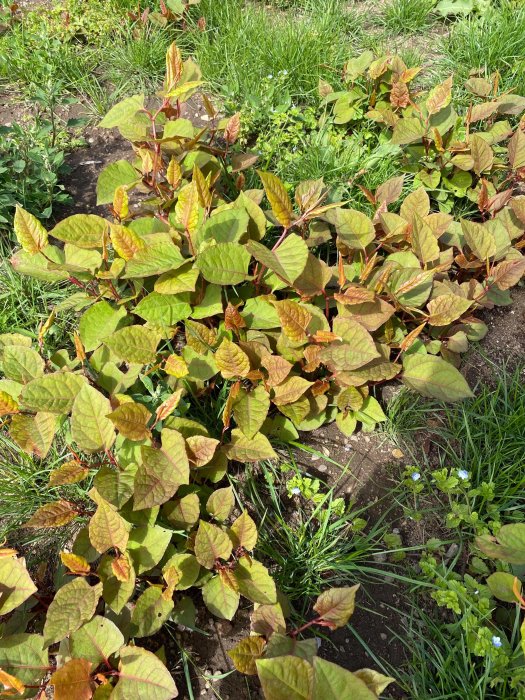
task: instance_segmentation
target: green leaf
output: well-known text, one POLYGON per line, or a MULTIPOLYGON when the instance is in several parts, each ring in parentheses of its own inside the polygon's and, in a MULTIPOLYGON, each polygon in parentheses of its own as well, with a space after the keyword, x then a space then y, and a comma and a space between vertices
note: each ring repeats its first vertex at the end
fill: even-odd
POLYGON ((317 657, 313 660, 314 676, 314 685, 313 700, 342 700, 349 697, 353 700, 377 700, 378 696, 369 689, 365 683, 349 671, 335 664, 317 657))
POLYGON ((95 350, 103 341, 106 338, 116 331, 119 326, 127 316, 126 310, 124 306, 116 309, 106 301, 102 300, 89 308, 82 316, 79 323, 79 334, 86 353, 95 350))
POLYGON ((438 259, 440 254, 440 249, 436 238, 430 226, 416 213, 413 220, 412 242, 413 250, 423 265, 438 259))
POLYGON ((76 214, 66 218, 61 221, 50 231, 50 235, 57 239, 66 243, 71 243, 80 248, 89 249, 103 247, 104 236, 109 233, 109 222, 101 217, 90 214, 76 214))
POLYGON ((154 291, 143 298, 135 308, 134 313, 152 323, 164 326, 173 326, 180 321, 189 317, 191 313, 191 306, 175 295, 160 293, 154 291))
POLYGON ((152 635, 160 630, 168 618, 174 608, 174 604, 171 598, 167 600, 163 595, 162 589, 157 586, 149 586, 139 597, 134 607, 131 620, 132 626, 131 634, 135 637, 143 637, 152 635))
POLYGON ((145 364, 156 362, 156 350, 160 339, 157 331, 143 326, 131 325, 120 329, 105 339, 104 343, 118 358, 127 362, 145 364))
POLYGON ((119 160, 106 166, 100 173, 98 177, 96 189, 97 197, 97 205, 109 204, 113 203, 115 190, 121 186, 125 187, 130 186, 139 181, 142 178, 132 165, 127 160, 119 160))
POLYGON ((90 452, 104 451, 109 449, 115 440, 115 428, 111 420, 106 417, 111 411, 111 405, 108 399, 92 386, 85 384, 78 393, 72 406, 71 423, 71 432, 72 438, 83 451, 90 452))
POLYGON ((247 550, 250 551, 254 549, 258 538, 257 528, 254 521, 249 515, 247 511, 243 511, 241 515, 234 521, 230 528, 229 533, 235 548, 242 547, 247 550))
POLYGON ((461 220, 461 226, 466 242, 471 250, 479 259, 483 261, 492 256, 496 253, 496 241, 494 236, 487 226, 473 221, 461 220))
POLYGON ((45 375, 26 384, 21 395, 21 403, 24 408, 36 411, 41 411, 58 414, 66 414, 71 411, 75 398, 86 383, 84 377, 68 372, 61 372, 45 375))
POLYGON ((232 550, 232 543, 227 533, 218 527, 201 519, 197 532, 195 540, 195 555, 200 564, 208 569, 212 569, 218 559, 229 560, 232 550))
POLYGON ((394 127, 391 142, 397 145, 404 145, 420 141, 426 132, 425 127, 420 118, 414 117, 400 118, 394 127))
POLYGON ((508 146, 508 153, 510 166, 514 170, 525 166, 525 135, 520 126, 518 127, 510 140, 508 146))
POLYGON ((514 564, 521 565, 525 564, 525 523, 519 523, 511 525, 503 525, 498 532, 497 537, 493 537, 486 535, 476 538, 476 546, 485 554, 490 557, 514 564))
POLYGON ((171 501, 163 506, 163 513, 171 525, 178 529, 190 529, 198 522, 200 515, 200 501, 197 493, 191 493, 177 500, 171 501))
POLYGON ((326 217, 329 222, 335 226, 338 236, 345 245, 353 249, 362 250, 375 239, 375 230, 374 225, 371 219, 363 213, 353 209, 348 209, 336 208, 326 212, 326 217))
POLYGON ((175 568, 180 578, 175 587, 175 590, 185 590, 192 587, 197 580, 199 576, 201 568, 199 563, 193 554, 185 553, 176 553, 163 565, 163 573, 171 568, 175 568))
POLYGON ((44 644, 47 648, 51 644, 60 641, 79 628, 93 617, 102 592, 102 584, 98 583, 94 586, 90 586, 85 578, 76 578, 58 590, 48 609, 43 632, 44 636, 44 644))
POLYGON ((231 435, 231 442, 225 446, 225 452, 229 459, 241 462, 255 462, 267 459, 276 459, 276 454, 268 439, 260 432, 256 433, 252 439, 248 439, 239 429, 233 429, 231 435))
POLYGON ((233 405, 233 413, 236 423, 243 433, 248 439, 252 439, 261 428, 267 416, 270 404, 270 399, 269 394, 262 385, 259 385, 249 392, 245 389, 241 389, 233 405))
POLYGON ((513 574, 499 571, 492 574, 485 580, 493 596, 499 600, 510 603, 514 603, 519 602, 513 589, 516 581, 516 590, 521 594, 522 584, 513 574))
POLYGON ((220 576, 215 576, 205 583, 202 589, 203 601, 210 612, 221 619, 232 620, 238 608, 240 597, 239 593, 235 591, 225 583, 220 576))
POLYGON ((96 667, 113 654, 117 653, 125 644, 124 636, 112 621, 104 617, 97 615, 95 617, 71 634, 69 641, 69 649, 71 657, 86 659, 90 661, 96 667))
POLYGON ((98 470, 92 483, 100 495, 104 499, 118 508, 121 508, 130 498, 133 493, 134 481, 137 466, 133 464, 125 468, 118 469, 105 465, 98 470))
POLYGON ((49 667, 48 651, 43 649, 43 637, 38 634, 20 633, 0 638, 0 668, 11 675, 15 676, 26 685, 39 685, 43 677, 47 674, 49 667))
POLYGON ((98 126, 102 128, 111 128, 124 125, 139 111, 144 109, 144 95, 134 95, 119 102, 111 108, 101 121, 98 126))
POLYGON ((211 517, 220 522, 224 522, 229 516, 235 504, 235 500, 233 490, 231 486, 228 487, 217 489, 210 495, 206 504, 206 509, 211 517))
POLYGON ((220 285, 236 285, 248 279, 248 268, 250 261, 250 254, 244 245, 237 243, 220 243, 207 247, 198 255, 195 263, 204 278, 209 282, 220 285))
POLYGON ((239 242, 248 229, 249 215, 244 209, 236 208, 221 211, 211 216, 206 222, 198 234, 198 242, 209 240, 213 240, 218 243, 239 242))
POLYGON ((315 638, 300 640, 290 637, 283 633, 273 633, 270 637, 265 652, 265 658, 272 658, 284 656, 293 656, 307 660, 311 663, 318 651, 317 642, 315 638))
POLYGON ((258 174, 263 184, 267 198, 270 204, 273 213, 278 222, 283 226, 287 227, 291 224, 293 216, 293 211, 291 202, 285 187, 281 181, 276 175, 267 172, 257 171, 258 174))
POLYGON ((171 241, 164 238, 152 243, 148 243, 146 247, 142 248, 136 252, 132 258, 126 262, 125 274, 121 275, 123 279, 137 278, 159 275, 177 269, 186 263, 186 259, 182 255, 179 248, 171 241))
POLYGON ((312 696, 314 677, 313 668, 306 660, 292 656, 283 656, 270 659, 260 659, 256 661, 256 665, 264 696, 268 700, 312 700, 312 696))
POLYGON ((50 413, 41 412, 34 415, 23 415, 19 414, 12 417, 11 423, 9 431, 11 437, 19 446, 23 450, 28 453, 33 453, 42 458, 46 457, 52 444, 56 432, 57 424, 57 415, 50 413))
POLYGON ((105 552, 109 549, 117 549, 121 552, 125 552, 131 527, 122 517, 117 511, 115 506, 107 502, 92 490, 90 494, 97 502, 98 507, 95 513, 89 521, 89 538, 91 543, 95 550, 101 554, 105 552))
POLYGON ((158 525, 146 525, 132 529, 128 542, 128 550, 134 565, 137 575, 139 575, 154 568, 161 560, 171 540, 172 532, 158 525))
POLYGON ((405 355, 403 359, 403 368, 402 379, 405 384, 424 396, 444 401, 455 401, 467 398, 473 395, 466 381, 457 369, 441 358, 434 356, 417 354, 415 355, 405 355))
POLYGON ((36 217, 17 205, 15 210, 14 223, 14 231, 18 241, 24 251, 30 254, 34 254, 42 250, 47 245, 48 241, 47 231, 36 217))
POLYGON ((336 629, 345 625, 353 613, 355 606, 355 597, 360 584, 350 587, 332 588, 325 591, 318 597, 313 607, 321 619, 329 624, 331 629, 336 629))
MULTIPOLYGON (((192 261, 182 266, 176 270, 165 272, 157 279, 154 286, 155 292, 162 294, 179 294, 187 292, 194 292, 199 275, 199 271, 194 265, 192 261)), ((222 304, 220 310, 222 313, 222 304)))
POLYGON ((474 10, 474 4, 475 0, 440 0, 436 6, 435 11, 445 17, 452 15, 452 16, 461 14, 466 15, 470 13, 474 10))
POLYGON ((30 576, 22 560, 9 557, 2 557, 0 560, 0 615, 5 615, 24 603, 37 589, 30 576))
POLYGON ((269 574, 267 569, 259 562, 248 557, 242 557, 237 563, 235 570, 235 578, 238 584, 239 592, 245 597, 255 603, 264 604, 272 604, 277 602, 275 582, 269 574))
POLYGON ((428 324, 436 326, 444 326, 449 324, 461 317, 472 305, 472 300, 466 299, 455 294, 443 294, 433 299, 428 303, 427 308, 429 313, 428 324))
POLYGON ((147 446, 141 446, 142 462, 139 466, 135 477, 134 498, 133 510, 139 510, 166 503, 176 492, 180 485, 189 483, 189 462, 186 454, 184 438, 175 431, 168 431, 178 437, 170 442, 170 449, 161 450, 147 446))
POLYGON ((151 414, 144 405, 131 401, 126 401, 118 406, 116 409, 107 416, 118 430, 122 436, 133 441, 140 441, 148 439, 150 435, 150 431, 147 424, 151 418, 151 414))
POLYGON ((177 696, 178 692, 174 681, 169 672, 159 658, 151 652, 136 646, 129 646, 120 651, 119 680, 111 696, 111 700, 128 700, 135 698, 142 700, 171 700, 177 696))
POLYGON ((288 235, 276 250, 271 250, 259 242, 250 240, 247 244, 247 248, 251 254, 257 261, 276 275, 282 280, 288 284, 292 285, 295 280, 299 277, 304 270, 308 259, 308 247, 304 240, 296 234, 293 233, 288 235))

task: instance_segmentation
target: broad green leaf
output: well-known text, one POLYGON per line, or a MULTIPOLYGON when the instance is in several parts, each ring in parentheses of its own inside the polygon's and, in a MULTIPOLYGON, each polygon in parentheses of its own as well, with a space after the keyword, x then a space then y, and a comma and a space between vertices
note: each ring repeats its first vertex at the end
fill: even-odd
POLYGON ((124 637, 122 633, 111 620, 97 615, 88 622, 71 634, 69 641, 69 649, 72 657, 86 659, 96 667, 103 661, 108 659, 111 655, 117 653, 119 649, 123 647, 125 643, 124 637))
POLYGON ((405 145, 420 141, 427 131, 421 119, 414 117, 400 118, 394 127, 391 142, 397 145, 405 145))
POLYGON ((345 413, 341 411, 336 414, 336 422, 337 426, 342 433, 348 436, 353 435, 356 429, 357 425, 357 419, 353 412, 345 413))
POLYGON ((136 253, 146 248, 146 242, 130 227, 117 224, 110 224, 110 237, 112 245, 115 251, 123 260, 128 261, 132 259, 136 253))
POLYGON ((123 279, 127 279, 139 277, 148 277, 162 274, 178 268, 185 264, 186 260, 182 255, 179 249, 170 239, 163 239, 153 242, 148 242, 146 246, 137 251, 133 257, 126 262, 125 274, 121 275, 123 279))
POLYGON ((3 636, 0 640, 0 668, 19 679, 26 685, 38 685, 42 679, 48 672, 49 664, 48 652, 43 647, 43 636, 36 634, 17 633, 13 635, 3 636))
POLYGON ((82 376, 66 372, 45 375, 26 384, 21 395, 21 403, 23 407, 30 410, 61 414, 66 414, 70 412, 76 397, 80 391, 86 384, 85 380, 82 376))
POLYGON ((472 301, 459 296, 455 294, 443 294, 433 299, 428 303, 427 307, 429 315, 428 324, 436 326, 444 326, 449 324, 461 317, 472 305, 472 301))
POLYGON ((202 593, 204 602, 209 611, 216 616, 223 619, 232 620, 238 608, 240 597, 239 593, 234 590, 226 584, 220 576, 214 576, 202 587, 202 593))
POLYGON ((490 557, 514 564, 521 565, 525 564, 525 523, 517 523, 502 526, 498 532, 497 537, 492 537, 488 535, 484 535, 476 538, 475 543, 478 548, 485 554, 490 557))
POLYGON ((478 175, 485 171, 489 171, 492 167, 494 159, 494 155, 491 147, 484 138, 477 134, 473 134, 470 139, 471 154, 473 161, 473 170, 478 175))
POLYGON ((216 352, 214 358, 221 375, 226 379, 238 378, 245 377, 250 371, 250 361, 248 357, 240 347, 225 337, 216 352))
POLYGON ((272 401, 275 405, 280 406, 291 404, 299 400, 307 390, 311 387, 313 383, 297 375, 290 375, 283 382, 273 387, 273 392, 272 401))
POLYGON ((102 592, 102 583, 90 586, 85 578, 76 578, 58 590, 48 609, 43 632, 44 638, 44 643, 46 647, 65 638, 65 637, 78 629, 93 617, 102 592))
POLYGON ((126 467, 117 469, 106 464, 98 470, 94 479, 93 485, 102 498, 120 509, 130 498, 133 493, 134 480, 137 467, 134 463, 126 467))
POLYGON ((225 447, 225 451, 229 459, 241 462, 255 462, 267 459, 275 459, 277 456, 266 436, 259 432, 255 434, 253 438, 249 439, 244 435, 240 429, 233 429, 231 435, 231 442, 225 447))
MULTIPOLYGON (((125 552, 131 527, 122 517, 117 511, 116 507, 106 501, 98 495, 93 495, 97 502, 97 509, 95 513, 89 521, 89 537, 91 544, 97 552, 101 554, 110 549, 116 549, 121 552, 125 552)), ((94 494, 93 490, 90 494, 94 494)))
POLYGON ((2 557, 0 560, 0 615, 6 615, 26 601, 37 589, 30 576, 22 560, 11 557, 2 557))
POLYGON ((95 350, 103 341, 106 338, 116 331, 127 315, 125 307, 121 307, 116 309, 106 301, 102 300, 89 308, 82 316, 79 323, 79 334, 86 353, 95 350))
POLYGON ((163 595, 162 587, 154 586, 149 586, 139 597, 133 610, 131 621, 132 625, 131 632, 133 637, 143 637, 152 635, 159 631, 166 621, 173 610, 174 604, 171 598, 167 600, 163 595))
POLYGON ((130 555, 137 574, 138 575, 150 570, 157 565, 163 556, 170 541, 172 536, 172 532, 158 525, 146 525, 135 528, 131 531, 128 543, 128 551, 130 555))
POLYGON ((471 250, 479 259, 483 261, 492 256, 496 253, 496 241, 493 234, 487 226, 473 221, 461 220, 461 226, 466 242, 471 250))
POLYGON ((331 629, 336 629, 345 625, 353 613, 355 605, 355 597, 360 584, 351 587, 331 588, 323 592, 317 599, 313 607, 322 620, 328 623, 331 629))
POLYGON ((163 506, 163 512, 169 523, 178 529, 190 529, 198 522, 200 515, 200 501, 197 493, 191 493, 179 499, 171 501, 163 506))
POLYGON ((81 449, 87 452, 108 451, 115 439, 115 428, 111 420, 107 416, 111 411, 111 405, 108 399, 94 387, 85 384, 78 393, 72 406, 71 423, 71 433, 73 439, 81 449))
POLYGON ((23 275, 27 275, 46 282, 54 282, 68 279, 69 275, 67 271, 56 267, 64 263, 64 252, 52 245, 47 245, 42 253, 34 254, 29 254, 23 250, 17 251, 10 259, 11 264, 15 271, 23 275))
POLYGON ((144 95, 134 95, 119 102, 111 108, 101 121, 98 126, 102 128, 112 128, 124 125, 139 111, 144 109, 144 95))
POLYGON ((415 354, 417 355, 405 355, 403 359, 403 367, 402 380, 408 386, 424 396, 444 401, 455 401, 470 397, 473 395, 466 381, 457 369, 451 364, 436 356, 415 354))
POLYGON ((42 250, 47 245, 48 241, 47 231, 37 218, 33 215, 17 205, 15 210, 14 223, 14 231, 19 243, 26 252, 30 254, 34 254, 42 250))
POLYGON ((308 248, 304 240, 296 234, 292 233, 287 236, 277 249, 271 250, 262 244, 255 241, 248 241, 247 248, 253 257, 262 265, 267 268, 285 282, 291 285, 301 274, 305 268, 308 257, 308 248))
MULTIPOLYGON (((333 372, 349 371, 362 367, 379 356, 372 338, 365 328, 354 322, 353 330, 348 331, 348 338, 351 331, 352 337, 348 342, 333 342, 323 348, 320 355, 321 361, 333 372)), ((336 332, 334 322, 334 332, 336 332)))
POLYGON ((144 297, 134 309, 134 313, 152 323, 163 326, 173 326, 180 321, 189 317, 191 313, 191 306, 175 295, 160 293, 154 291, 144 297))
POLYGON ((426 106, 430 116, 439 112, 450 104, 452 93, 452 76, 450 76, 445 81, 432 88, 426 101, 426 106))
POLYGON ((363 249, 375 239, 375 231, 373 223, 371 219, 363 213, 353 209, 347 209, 337 208, 328 211, 325 216, 330 223, 334 225, 338 235, 342 242, 350 248, 358 250, 363 249))
POLYGON ((249 636, 238 642, 234 648, 228 651, 228 654, 232 660, 236 669, 242 673, 248 675, 257 675, 256 659, 261 659, 266 642, 262 636, 249 636))
POLYGON ((313 667, 306 660, 292 656, 283 656, 270 659, 260 659, 255 662, 265 698, 269 700, 312 700, 313 685, 314 679, 313 667))
POLYGON ((249 217, 247 212, 244 209, 236 208, 221 211, 209 218, 199 232, 198 237, 198 241, 213 240, 218 243, 239 242, 248 229, 249 217))
POLYGON ((102 595, 105 602, 115 613, 119 614, 134 593, 136 580, 135 573, 129 554, 124 555, 130 567, 130 573, 128 581, 120 581, 114 574, 112 567, 112 563, 114 558, 108 555, 103 556, 98 567, 97 572, 100 577, 103 587, 102 595))
POLYGON ((120 651, 119 680, 111 696, 111 700, 128 700, 135 698, 142 700, 171 700, 177 696, 178 692, 174 680, 162 662, 155 654, 142 648, 134 646, 129 646, 120 651))
POLYGON ((500 571, 492 574, 486 579, 486 583, 490 590, 493 596, 499 600, 510 603, 514 603, 518 602, 514 589, 516 584, 516 589, 521 595, 522 584, 513 574, 500 571))
POLYGON ((234 573, 240 593, 245 597, 255 603, 264 604, 272 604, 277 602, 275 583, 266 568, 259 562, 246 556, 238 560, 234 573))
MULTIPOLYGON (((286 625, 282 607, 280 603, 269 605, 260 605, 256 606, 251 616, 251 630, 257 634, 261 634, 267 638, 272 637, 276 634, 279 634, 290 641, 294 641, 289 637, 285 637, 286 625)), ((314 654, 317 653, 317 644, 315 641, 315 649, 314 654)))
POLYGON ((265 651, 265 658, 272 658, 284 656, 292 656, 304 659, 311 663, 316 655, 318 650, 316 638, 298 640, 290 637, 283 633, 272 633, 265 651))
POLYGON ((36 454, 38 457, 43 458, 47 455, 54 439, 57 427, 57 416, 52 413, 40 412, 33 416, 18 414, 13 416, 9 430, 10 436, 24 452, 36 454))
POLYGON ((285 227, 289 227, 292 221, 293 213, 292 205, 289 197, 284 185, 276 175, 267 172, 257 171, 258 174, 263 184, 267 198, 270 204, 273 213, 278 222, 285 227))
POLYGON ((354 675, 364 682, 367 687, 377 696, 381 695, 386 688, 396 680, 394 678, 386 676, 372 669, 365 668, 354 671, 354 675))
POLYGON ((233 490, 231 486, 217 489, 211 494, 206 503, 206 510, 212 518, 220 522, 224 522, 229 516, 235 504, 235 500, 233 490))
MULTIPOLYGON (((154 290, 160 294, 179 294, 187 292, 194 292, 200 272, 194 265, 192 261, 175 270, 164 273, 157 279, 154 286, 154 290)), ((220 309, 222 312, 222 304, 220 309)))
POLYGON ((50 232, 51 236, 65 243, 71 243, 80 248, 90 249, 103 247, 104 238, 109 232, 109 222, 99 216, 90 214, 75 214, 59 222, 50 232))
POLYGON ((278 328, 280 324, 279 316, 275 307, 268 301, 260 297, 250 297, 241 312, 241 315, 246 322, 248 328, 256 330, 261 329, 267 329, 278 328))
POLYGON ((219 243, 215 245, 211 245, 206 248, 198 255, 195 263, 204 278, 209 282, 220 285, 236 285, 248 279, 248 268, 250 261, 250 253, 245 246, 234 242, 228 243, 219 243))
POLYGON ((525 166, 525 134, 521 128, 519 125, 508 144, 508 150, 509 162, 512 169, 516 170, 525 166))
POLYGON ((129 162, 125 160, 118 160, 106 166, 100 173, 98 177, 96 189, 97 199, 97 205, 109 204, 113 203, 115 191, 120 186, 127 187, 141 180, 141 176, 129 162))
POLYGON ((437 240, 430 226, 416 213, 413 220, 412 243, 413 251, 424 265, 439 258, 440 250, 437 240))
POLYGON ((180 485, 189 483, 189 465, 186 453, 184 440, 180 434, 174 431, 168 431, 174 433, 178 441, 172 441, 169 449, 162 450, 147 446, 141 447, 142 462, 139 466, 135 478, 133 510, 148 508, 165 503, 173 497, 180 485))
POLYGON ((233 522, 229 530, 229 535, 235 548, 242 547, 249 551, 254 550, 258 536, 256 524, 249 515, 247 511, 243 511, 241 515, 233 522))
POLYGON ((137 441, 148 439, 150 431, 147 425, 151 417, 151 414, 144 405, 131 401, 127 401, 120 405, 112 412, 107 416, 122 435, 130 440, 137 441))
POLYGON ((232 550, 232 543, 227 533, 217 526, 202 520, 200 520, 195 540, 195 555, 200 564, 208 569, 212 569, 218 559, 229 560, 232 550))
POLYGON ((423 270, 419 267, 415 268, 408 268, 394 269, 389 277, 388 286, 391 292, 401 304, 414 308, 421 308, 425 303, 429 297, 432 290, 434 273, 430 270, 423 270))
POLYGON ((313 315, 308 311, 306 307, 297 302, 286 299, 285 300, 273 302, 278 314, 282 330, 287 337, 294 343, 305 343, 307 340, 307 329, 313 315))
POLYGON ((104 344, 120 359, 128 362, 135 363, 146 364, 155 362, 156 358, 156 351, 160 338, 157 331, 143 326, 131 325, 120 329, 105 339, 104 344))
POLYGON ((174 590, 185 590, 192 587, 199 576, 201 568, 199 563, 193 554, 185 553, 176 553, 163 565, 163 573, 171 568, 175 568, 179 578, 174 590))
POLYGON ((233 405, 233 414, 237 425, 243 433, 248 439, 252 439, 259 431, 267 416, 270 404, 270 399, 269 394, 262 385, 258 385, 250 392, 242 388, 233 405))
POLYGON ((338 665, 317 657, 313 659, 314 677, 314 685, 313 700, 341 700, 348 698, 354 700, 377 700, 378 696, 369 689, 366 684, 352 673, 338 665))

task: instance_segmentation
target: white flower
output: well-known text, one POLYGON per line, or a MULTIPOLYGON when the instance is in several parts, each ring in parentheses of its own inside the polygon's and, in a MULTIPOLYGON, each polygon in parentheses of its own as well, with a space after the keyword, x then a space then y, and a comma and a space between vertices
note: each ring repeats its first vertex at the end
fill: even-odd
POLYGON ((421 478, 421 474, 419 472, 416 472, 412 473, 411 477, 414 482, 419 480, 421 478))
POLYGON ((502 646, 502 642, 500 637, 495 635, 493 636, 492 637, 492 643, 495 648, 499 648, 502 646))
POLYGON ((273 75, 271 74, 270 73, 267 77, 267 79, 271 80, 273 79, 273 75))
POLYGON ((291 489, 291 493, 294 495, 298 495, 302 492, 301 491, 299 487, 294 487, 291 489))
POLYGON ((457 475, 461 480, 468 480, 469 478, 469 472, 463 469, 459 469, 461 470, 458 470, 457 475))

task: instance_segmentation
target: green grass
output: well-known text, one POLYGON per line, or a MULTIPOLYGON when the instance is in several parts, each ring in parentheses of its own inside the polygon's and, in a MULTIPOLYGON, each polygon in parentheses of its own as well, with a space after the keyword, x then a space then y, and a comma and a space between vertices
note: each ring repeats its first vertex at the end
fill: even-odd
POLYGON ((429 28, 434 22, 434 18, 430 15, 435 4, 434 0, 391 0, 384 10, 383 14, 378 16, 377 20, 378 24, 382 25, 386 30, 394 34, 409 34, 419 32, 429 28))
MULTIPOLYGON (((388 408, 389 423, 387 430, 409 450, 413 459, 420 463, 426 459, 419 450, 422 430, 429 433, 435 444, 439 446, 439 463, 433 467, 446 466, 455 470, 464 469, 469 472, 472 485, 477 488, 482 482, 491 482, 494 486, 494 498, 492 502, 503 522, 522 521, 525 502, 523 487, 523 446, 525 442, 525 386, 523 382, 523 367, 512 371, 493 365, 495 381, 494 386, 478 386, 475 398, 457 404, 447 405, 415 398, 413 394, 404 391, 391 402, 388 408), (429 415, 432 419, 432 427, 428 425, 429 415)), ((485 518, 489 516, 488 503, 479 496, 473 500, 473 507, 485 518)))
POLYGON ((356 17, 348 13, 340 2, 331 0, 321 3, 312 3, 307 13, 271 13, 267 8, 237 0, 226 2, 205 0, 197 6, 196 16, 203 15, 206 20, 206 30, 201 32, 195 28, 180 37, 194 53, 205 77, 214 91, 241 106, 249 96, 261 97, 261 83, 265 77, 287 71, 282 93, 275 95, 275 107, 286 94, 302 103, 316 102, 319 77, 337 82, 340 69, 349 55, 350 43, 360 32, 360 24, 356 17))
POLYGON ((444 55, 440 68, 443 74, 455 73, 455 82, 460 84, 468 78, 469 69, 479 70, 487 76, 496 71, 500 72, 502 78, 501 87, 506 90, 511 89, 518 94, 525 95, 525 54, 523 48, 525 44, 525 4, 502 0, 497 7, 495 3, 483 16, 470 16, 455 23, 451 29, 450 36, 443 41, 442 48, 444 55))
POLYGON ((469 641, 460 618, 450 623, 446 623, 427 613, 420 607, 414 606, 407 626, 406 635, 399 639, 404 645, 410 660, 406 666, 390 668, 390 671, 411 700, 455 700, 460 698, 467 700, 517 700, 517 689, 511 688, 512 670, 503 671, 504 681, 492 689, 489 682, 500 675, 491 660, 476 656, 469 650, 469 641))

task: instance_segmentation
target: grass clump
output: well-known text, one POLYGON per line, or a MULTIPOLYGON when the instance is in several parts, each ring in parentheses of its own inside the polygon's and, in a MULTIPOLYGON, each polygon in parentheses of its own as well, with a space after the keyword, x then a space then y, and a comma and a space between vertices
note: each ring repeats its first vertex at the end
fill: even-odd
POLYGON ((419 32, 432 26, 434 20, 431 14, 435 4, 434 0, 392 0, 386 7, 383 15, 378 17, 378 22, 388 31, 394 34, 409 34, 419 32))

